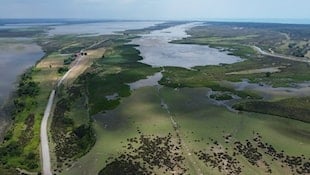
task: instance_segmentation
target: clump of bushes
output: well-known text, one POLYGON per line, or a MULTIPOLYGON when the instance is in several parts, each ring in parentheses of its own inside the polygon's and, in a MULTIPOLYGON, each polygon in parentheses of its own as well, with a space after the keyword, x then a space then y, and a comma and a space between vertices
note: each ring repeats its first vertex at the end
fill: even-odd
POLYGON ((211 93, 210 98, 221 101, 228 100, 234 99, 233 98, 230 94, 226 93, 214 93, 216 94, 212 94, 211 93))
POLYGON ((53 141, 54 141, 56 145, 55 150, 57 161, 60 167, 66 164, 65 162, 82 156, 87 153, 90 149, 95 143, 96 139, 95 134, 92 127, 91 122, 82 124, 77 126, 76 124, 70 115, 68 115, 71 110, 73 104, 74 104, 77 97, 81 90, 75 87, 68 90, 69 94, 64 89, 58 93, 62 93, 61 99, 57 102, 51 127, 53 141), (69 92, 74 92, 72 94, 69 92))
POLYGON ((22 75, 20 83, 19 82, 17 93, 19 97, 21 97, 28 96, 33 97, 39 94, 39 88, 38 83, 34 82, 32 79, 32 74, 33 70, 29 70, 31 71, 28 71, 24 74, 22 75))
POLYGON ((75 57, 71 56, 70 57, 64 60, 64 65, 70 65, 75 59, 75 57))
POLYGON ((63 74, 67 72, 69 69, 67 66, 63 66, 65 67, 60 67, 58 70, 58 72, 59 74, 63 74))

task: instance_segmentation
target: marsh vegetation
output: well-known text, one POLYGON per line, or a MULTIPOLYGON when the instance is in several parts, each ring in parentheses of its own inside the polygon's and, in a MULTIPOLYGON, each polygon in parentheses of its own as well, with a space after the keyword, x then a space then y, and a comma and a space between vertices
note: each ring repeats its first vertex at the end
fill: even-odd
POLYGON ((49 94, 63 74, 78 60, 73 57, 82 50, 88 53, 81 69, 72 77, 57 89, 56 101, 50 126, 53 173, 58 174, 176 174, 201 174, 207 172, 212 174, 310 174, 309 163, 309 112, 309 64, 260 54, 251 46, 255 45, 268 51, 298 57, 294 52, 303 53, 307 48, 308 26, 270 25, 235 23, 214 23, 194 25, 178 22, 161 24, 144 29, 136 29, 113 35, 64 35, 45 38, 40 36, 36 40, 47 54, 39 63, 22 76, 14 100, 15 107, 13 124, 0 148, 0 172, 13 174, 17 168, 39 173, 39 128, 42 115, 49 94), (198 55, 199 59, 191 63, 191 58, 198 55), (295 45, 284 45, 293 42, 299 44, 295 45))

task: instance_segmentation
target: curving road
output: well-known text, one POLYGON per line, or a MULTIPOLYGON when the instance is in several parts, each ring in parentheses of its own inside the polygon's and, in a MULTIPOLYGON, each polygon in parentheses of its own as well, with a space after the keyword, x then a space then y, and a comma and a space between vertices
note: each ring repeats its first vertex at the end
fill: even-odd
POLYGON ((252 48, 258 52, 263 55, 274 57, 281 58, 289 60, 301 62, 310 63, 310 59, 308 59, 304 57, 296 57, 284 55, 273 53, 267 52, 256 46, 252 46, 252 48))
POLYGON ((53 104, 55 99, 56 90, 57 86, 58 88, 68 76, 73 69, 78 65, 83 57, 84 56, 80 56, 70 70, 59 80, 55 89, 53 89, 49 97, 48 103, 45 110, 43 118, 41 122, 40 134, 41 146, 42 166, 43 175, 52 175, 51 167, 51 163, 48 140, 48 126, 47 128, 48 123, 48 119, 51 113, 53 104))
POLYGON ((41 124, 41 131, 40 135, 41 143, 42 161, 43 165, 43 174, 46 175, 52 175, 51 168, 50 155, 49 150, 47 126, 48 122, 48 118, 49 118, 52 107, 54 101, 56 90, 52 90, 52 91, 49 98, 48 103, 45 110, 43 118, 41 124))

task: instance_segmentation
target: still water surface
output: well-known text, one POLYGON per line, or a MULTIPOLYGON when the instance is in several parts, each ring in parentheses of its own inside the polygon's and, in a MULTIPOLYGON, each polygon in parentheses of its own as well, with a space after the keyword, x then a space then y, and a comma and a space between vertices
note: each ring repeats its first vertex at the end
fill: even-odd
POLYGON ((20 75, 28 68, 35 64, 39 59, 43 57, 44 53, 40 47, 36 44, 27 39, 0 39, 0 96, 0 104, 2 104, 4 100, 8 97, 9 93, 14 89, 17 78, 20 75))
POLYGON ((141 53, 141 55, 144 59, 140 62, 151 65, 155 67, 170 66, 175 66, 179 67, 190 68, 196 66, 213 65, 217 65, 221 63, 231 64, 242 60, 241 58, 234 56, 230 55, 226 52, 222 52, 217 49, 211 48, 207 46, 203 45, 183 44, 174 44, 169 42, 175 40, 179 40, 190 36, 185 32, 189 29, 196 26, 203 25, 203 23, 188 23, 186 24, 180 25, 161 30, 154 31, 149 34, 141 35, 141 37, 133 40, 130 44, 135 44, 139 45, 138 49, 141 53))
POLYGON ((90 23, 81 24, 63 25, 61 25, 52 27, 52 28, 49 32, 50 36, 54 35, 75 34, 81 34, 86 35, 84 34, 93 35, 105 35, 114 34, 117 32, 121 32, 127 30, 140 29, 152 26, 163 22, 148 21, 148 22, 141 21, 133 22, 123 22, 113 21, 111 22, 90 23))

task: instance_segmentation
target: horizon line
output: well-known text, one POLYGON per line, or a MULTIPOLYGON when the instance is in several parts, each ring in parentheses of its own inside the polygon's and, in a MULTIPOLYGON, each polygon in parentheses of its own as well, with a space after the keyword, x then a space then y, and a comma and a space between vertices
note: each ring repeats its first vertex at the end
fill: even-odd
MULTIPOLYGON (((83 22, 89 21, 93 22, 108 21, 189 21, 210 22, 236 22, 255 23, 266 23, 287 24, 310 24, 310 18, 207 18, 201 19, 203 18, 189 19, 132 19, 112 18, 105 18, 107 19, 101 18, 75 18, 65 17, 63 18, 0 18, 0 22, 1 24, 1 20, 62 20, 70 22, 71 21, 79 21, 83 22)), ((25 22, 27 23, 31 22, 29 21, 30 22, 25 22)))

